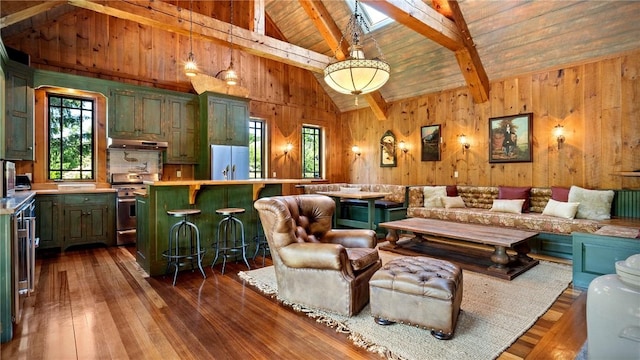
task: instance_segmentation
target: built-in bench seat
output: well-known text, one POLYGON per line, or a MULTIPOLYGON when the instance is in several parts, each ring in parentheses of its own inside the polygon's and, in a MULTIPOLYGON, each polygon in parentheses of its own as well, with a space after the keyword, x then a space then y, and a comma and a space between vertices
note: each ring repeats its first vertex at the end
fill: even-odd
MULTIPOLYGON (((595 233, 608 223, 606 221, 583 219, 569 219, 545 215, 541 214, 552 195, 551 188, 531 188, 529 195, 530 203, 529 212, 524 212, 520 214, 489 211, 493 204, 493 200, 498 198, 499 187, 465 186, 456 186, 457 194, 464 200, 465 208, 440 208, 424 207, 424 186, 410 186, 408 190, 409 201, 407 209, 407 217, 419 217, 497 226, 535 231, 541 233, 531 241, 532 252, 567 259, 574 259, 573 233, 595 233)), ((640 211, 635 209, 639 205, 625 201, 617 201, 615 194, 611 216, 615 217, 618 212, 633 215, 640 211)))
MULTIPOLYGON (((407 196, 407 186, 403 185, 385 184, 360 184, 338 183, 331 183, 329 184, 307 184, 301 185, 305 194, 312 194, 320 192, 327 192, 340 191, 343 187, 356 188, 360 188, 361 191, 370 192, 388 192, 390 194, 381 199, 375 200, 375 223, 376 225, 382 222, 397 220, 405 218, 408 203, 407 196)), ((352 199, 343 199, 341 202, 341 217, 361 221, 367 221, 368 216, 367 209, 368 204, 366 200, 352 199)), ((376 231, 380 237, 385 235, 385 230, 377 227, 376 231)))

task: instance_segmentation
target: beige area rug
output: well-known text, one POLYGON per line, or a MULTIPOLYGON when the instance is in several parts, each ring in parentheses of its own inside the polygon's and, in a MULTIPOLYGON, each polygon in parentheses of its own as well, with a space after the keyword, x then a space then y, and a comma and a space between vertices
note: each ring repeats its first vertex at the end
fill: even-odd
MULTIPOLYGON (((453 339, 446 341, 437 340, 430 335, 429 331, 402 324, 386 326, 377 325, 370 314, 369 306, 365 307, 358 315, 351 318, 307 308, 296 304, 284 303, 339 331, 347 333, 355 344, 382 355, 390 359, 450 359, 463 360, 494 359, 513 343, 521 335, 528 330, 566 288, 572 279, 572 271, 570 266, 541 260, 540 264, 511 281, 507 281, 468 271, 463 271, 464 283, 462 309, 453 339)), ((277 296, 277 286, 274 270, 271 266, 245 272, 239 272, 239 276, 269 295, 277 296)), ((388 252, 380 251, 383 263, 395 257, 388 252)))

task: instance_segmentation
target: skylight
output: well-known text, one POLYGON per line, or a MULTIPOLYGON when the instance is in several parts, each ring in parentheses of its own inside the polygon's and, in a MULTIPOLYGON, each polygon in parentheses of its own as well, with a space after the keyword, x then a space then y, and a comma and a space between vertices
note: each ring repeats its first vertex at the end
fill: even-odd
MULTIPOLYGON (((383 13, 366 4, 359 2, 359 11, 363 16, 369 27, 369 31, 373 31, 382 27, 394 21, 383 13)), ((355 6, 355 0, 345 0, 353 13, 355 6)), ((362 30, 366 32, 366 28, 362 30)))

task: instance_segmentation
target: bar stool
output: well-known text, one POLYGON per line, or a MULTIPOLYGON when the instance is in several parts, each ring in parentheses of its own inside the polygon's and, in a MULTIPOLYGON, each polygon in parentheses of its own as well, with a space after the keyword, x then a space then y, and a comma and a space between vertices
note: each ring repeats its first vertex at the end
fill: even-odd
POLYGON ((206 250, 200 246, 200 235, 198 227, 187 219, 189 215, 196 215, 202 212, 198 209, 181 209, 177 210, 168 210, 167 215, 182 219, 171 226, 169 233, 169 240, 168 249, 161 254, 167 259, 167 267, 166 272, 168 273, 171 266, 175 267, 174 273, 173 286, 175 286, 179 268, 190 263, 192 270, 195 270, 194 260, 203 276, 206 280, 206 275, 202 267, 202 258, 206 250))
POLYGON ((266 253, 270 251, 269 245, 263 230, 259 216, 256 223, 256 235, 254 236, 254 240, 256 247, 252 260, 253 260, 255 264, 255 259, 260 251, 262 249, 262 267, 266 266, 265 265, 265 261, 266 253))
POLYGON ((216 254, 211 266, 213 268, 221 255, 223 257, 222 274, 224 273, 227 258, 232 256, 237 257, 240 252, 243 259, 249 270, 250 268, 246 255, 246 250, 248 245, 245 241, 245 237, 244 226, 241 220, 234 215, 245 213, 245 209, 241 208, 223 208, 216 210, 216 213, 222 215, 223 219, 219 222, 217 232, 217 241, 215 246, 216 254), (238 225, 240 228, 240 234, 238 234, 238 225))

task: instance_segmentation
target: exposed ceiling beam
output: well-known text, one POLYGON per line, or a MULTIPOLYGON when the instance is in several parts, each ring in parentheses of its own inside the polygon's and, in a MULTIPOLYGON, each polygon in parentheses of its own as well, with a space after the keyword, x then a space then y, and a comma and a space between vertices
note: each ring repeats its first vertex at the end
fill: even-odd
POLYGON ((4 17, 0 18, 0 29, 2 29, 9 26, 32 17, 66 3, 65 1, 47 1, 42 3, 8 15, 4 17))
POLYGON ((253 20, 250 26, 252 27, 249 30, 261 35, 265 35, 265 25, 266 27, 265 18, 265 0, 253 0, 253 9, 252 7, 253 15, 253 20))
POLYGON ((489 88, 489 81, 459 7, 456 0, 450 0, 445 3, 439 0, 434 0, 436 8, 440 9, 444 14, 438 12, 421 1, 409 2, 402 0, 359 0, 384 13, 399 23, 409 28, 454 52, 459 66, 475 102, 482 103, 488 100, 489 88), (447 18, 452 16, 453 20, 447 18))
MULTIPOLYGON (((324 5, 321 0, 299 0, 299 2, 331 49, 335 49, 336 53, 336 59, 341 61, 345 59, 349 53, 348 49, 350 45, 347 41, 343 39, 343 34, 333 19, 324 5)), ((379 91, 375 91, 372 93, 363 95, 374 113, 378 120, 386 120, 387 116, 386 111, 388 106, 379 91)))
POLYGON ((383 1, 377 0, 359 0, 362 2, 382 12, 399 23, 411 29, 450 50, 456 51, 464 47, 462 36, 455 23, 427 5, 422 1, 390 0, 383 1))
MULTIPOLYGON (((86 0, 68 0, 68 4, 96 12, 154 27, 167 31, 189 36, 190 28, 189 22, 183 19, 188 19, 188 14, 182 13, 186 10, 160 1, 136 2, 126 0, 116 1, 103 1, 99 2, 86 0)), ((233 26, 234 47, 238 48, 248 53, 319 73, 321 73, 332 58, 316 52, 235 26, 233 26)), ((193 13, 193 37, 226 44, 231 25, 201 14, 193 13)))
POLYGON ((455 53, 458 63, 472 95, 476 103, 482 103, 488 101, 490 89, 488 76, 483 66, 475 45, 461 11, 457 0, 449 0, 448 3, 451 14, 463 37, 464 48, 456 51, 455 53))

